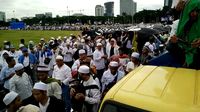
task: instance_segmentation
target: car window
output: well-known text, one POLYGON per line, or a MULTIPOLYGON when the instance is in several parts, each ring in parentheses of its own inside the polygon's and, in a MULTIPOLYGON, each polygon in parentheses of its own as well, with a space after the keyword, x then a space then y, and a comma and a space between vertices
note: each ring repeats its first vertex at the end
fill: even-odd
POLYGON ((148 112, 148 111, 134 107, 133 107, 123 104, 115 102, 111 101, 113 102, 108 102, 104 103, 103 108, 101 111, 102 112, 148 112))

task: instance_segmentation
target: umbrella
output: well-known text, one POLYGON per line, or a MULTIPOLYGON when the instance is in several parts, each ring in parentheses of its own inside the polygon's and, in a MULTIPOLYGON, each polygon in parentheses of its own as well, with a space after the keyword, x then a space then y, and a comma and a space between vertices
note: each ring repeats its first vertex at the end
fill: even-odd
POLYGON ((159 31, 154 29, 148 28, 140 28, 142 29, 138 31, 138 39, 137 37, 138 46, 137 47, 139 52, 141 53, 142 51, 142 49, 144 45, 148 40, 149 42, 150 37, 152 37, 152 35, 159 34, 159 31))

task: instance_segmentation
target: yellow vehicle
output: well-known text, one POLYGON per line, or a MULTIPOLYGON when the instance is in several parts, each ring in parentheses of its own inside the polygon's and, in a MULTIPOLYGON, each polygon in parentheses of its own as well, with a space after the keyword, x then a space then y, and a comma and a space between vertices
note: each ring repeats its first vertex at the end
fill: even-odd
POLYGON ((179 68, 166 67, 148 66, 141 66, 127 75, 114 86, 111 88, 104 98, 100 107, 99 112, 144 112, 148 111, 163 112, 200 112, 200 71, 191 69, 179 68))

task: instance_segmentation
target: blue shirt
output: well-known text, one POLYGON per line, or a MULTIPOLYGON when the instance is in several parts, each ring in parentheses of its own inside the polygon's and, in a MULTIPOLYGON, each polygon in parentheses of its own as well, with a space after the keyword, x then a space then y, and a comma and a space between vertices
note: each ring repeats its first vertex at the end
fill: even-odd
POLYGON ((3 81, 4 79, 10 76, 10 74, 15 73, 15 71, 14 67, 12 68, 7 67, 9 66, 5 66, 2 70, 0 76, 0 80, 4 82, 4 88, 9 89, 10 88, 9 85, 9 80, 11 79, 9 79, 5 81, 3 81))

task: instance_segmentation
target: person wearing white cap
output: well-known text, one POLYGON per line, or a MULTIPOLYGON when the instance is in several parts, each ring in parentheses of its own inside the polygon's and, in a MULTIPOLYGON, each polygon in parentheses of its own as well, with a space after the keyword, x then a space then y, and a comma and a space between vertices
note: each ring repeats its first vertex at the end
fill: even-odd
POLYGON ((100 81, 101 79, 101 78, 104 72, 105 68, 105 59, 107 59, 107 57, 104 53, 102 48, 102 44, 101 43, 97 43, 97 45, 96 49, 93 54, 93 58, 95 66, 96 66, 97 72, 97 76, 99 79, 100 81))
POLYGON ((152 59, 153 57, 151 55, 151 51, 148 46, 144 46, 142 50, 142 53, 140 57, 140 61, 142 65, 148 64, 148 61, 152 59))
POLYGON ((109 43, 108 43, 106 47, 106 51, 108 58, 109 58, 114 55, 119 55, 119 49, 118 51, 119 47, 120 46, 117 46, 116 40, 113 38, 112 38, 109 43))
POLYGON ((10 51, 9 52, 12 57, 14 57, 14 58, 16 62, 17 63, 18 63, 18 59, 21 54, 19 53, 21 52, 16 51, 15 47, 12 45, 10 47, 10 51))
POLYGON ((20 107, 18 111, 16 112, 41 112, 39 107, 38 107, 34 105, 28 104, 28 105, 20 107))
POLYGON ((127 66, 126 67, 126 73, 128 73, 133 70, 139 66, 140 66, 140 62, 139 60, 140 56, 139 53, 135 52, 133 52, 131 56, 131 62, 128 62, 127 66))
POLYGON ((71 71, 71 70, 65 63, 64 65, 63 58, 63 57, 59 55, 56 57, 56 66, 55 64, 53 73, 52 78, 54 78, 60 81, 66 85, 68 85, 70 80, 72 80, 71 71))
POLYGON ((84 104, 86 108, 86 110, 82 112, 97 112, 98 108, 98 104, 100 103, 100 97, 101 95, 99 87, 97 83, 94 79, 92 75, 90 73, 90 68, 88 66, 84 65, 83 65, 79 67, 78 71, 83 82, 82 83, 85 88, 88 88, 85 90, 85 94, 83 93, 76 93, 76 91, 71 91, 71 93, 72 97, 79 101, 84 101, 84 104), (90 104, 90 106, 87 105, 90 104))
POLYGON ((62 95, 63 99, 65 102, 67 110, 68 111, 70 112, 71 107, 69 106, 71 105, 70 102, 69 87, 69 83, 72 79, 71 70, 65 63, 64 65, 63 58, 63 57, 59 55, 56 58, 56 65, 54 66, 53 75, 52 73, 52 78, 54 78, 58 80, 62 83, 61 85, 62 91, 62 95))
POLYGON ((48 88, 47 91, 47 95, 50 96, 54 96, 58 99, 61 99, 62 90, 60 84, 59 86, 59 81, 53 78, 49 78, 48 76, 48 72, 51 70, 49 68, 44 66, 41 66, 37 68, 37 76, 38 80, 46 84, 47 84, 48 88))
POLYGON ((72 71, 78 71, 78 69, 81 65, 88 64, 86 65, 90 66, 90 68, 96 68, 94 62, 91 58, 87 57, 87 55, 86 50, 82 49, 80 50, 79 51, 79 59, 76 60, 72 66, 72 71))
POLYGON ((17 112, 17 111, 20 107, 22 103, 20 98, 18 94, 19 93, 17 93, 13 91, 12 91, 8 93, 7 93, 3 99, 4 104, 5 102, 6 108, 6 112, 17 112))
POLYGON ((47 84, 46 84, 42 82, 37 82, 39 83, 35 83, 35 84, 32 91, 33 93, 34 98, 35 98, 38 103, 39 104, 37 104, 40 109, 41 112, 66 112, 65 109, 64 103, 63 101, 56 98, 57 97, 50 96, 50 98, 47 94, 47 90, 48 88, 47 84))
POLYGON ((71 47, 69 42, 67 42, 65 47, 63 49, 62 54, 64 57, 64 63, 70 67, 70 69, 73 64, 73 55, 74 53, 72 48, 71 47))
POLYGON ((109 64, 109 69, 106 71, 104 73, 101 80, 102 86, 102 90, 103 94, 102 92, 102 97, 104 97, 104 96, 108 90, 120 80, 124 77, 124 72, 118 70, 119 64, 119 63, 115 61, 111 61, 109 64))
POLYGON ((22 64, 18 63, 14 66, 14 67, 16 74, 11 78, 9 82, 10 86, 10 91, 14 91, 18 93, 22 101, 23 100, 24 100, 28 102, 32 102, 27 100, 31 99, 32 93, 32 81, 30 77, 31 76, 26 75, 28 74, 24 72, 24 66, 22 64))
POLYGON ((4 88, 8 90, 9 90, 10 86, 9 84, 9 80, 12 78, 15 73, 15 71, 14 67, 16 63, 13 57, 8 57, 6 58, 7 66, 6 65, 2 65, 4 66, 2 70, 1 69, 0 79, 4 84, 4 88))

